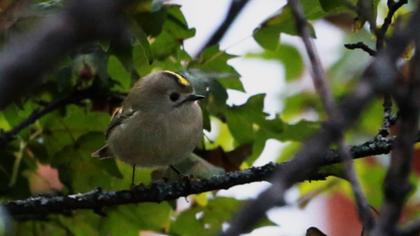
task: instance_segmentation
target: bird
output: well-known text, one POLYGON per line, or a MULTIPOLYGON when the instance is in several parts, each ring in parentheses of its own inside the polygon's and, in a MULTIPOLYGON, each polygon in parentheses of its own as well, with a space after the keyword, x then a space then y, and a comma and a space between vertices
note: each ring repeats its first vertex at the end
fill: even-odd
POLYGON ((134 172, 136 166, 155 168, 170 167, 186 159, 191 154, 202 138, 203 126, 202 111, 197 101, 203 99, 202 95, 196 94, 189 80, 179 73, 168 71, 160 71, 146 76, 135 83, 124 100, 121 107, 116 109, 105 132, 106 144, 90 155, 102 159, 115 157, 133 166, 132 186, 134 182, 134 172))

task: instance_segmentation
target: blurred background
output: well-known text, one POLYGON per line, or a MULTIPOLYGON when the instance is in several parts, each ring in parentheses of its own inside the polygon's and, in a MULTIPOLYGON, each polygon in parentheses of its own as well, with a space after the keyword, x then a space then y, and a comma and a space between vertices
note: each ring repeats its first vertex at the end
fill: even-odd
MULTIPOLYGON (((126 189, 131 180, 131 167, 124 163, 112 160, 100 161, 89 158, 90 153, 104 143, 103 131, 107 127, 111 114, 135 80, 151 72, 162 69, 199 71, 209 76, 212 90, 204 105, 206 129, 206 138, 200 148, 206 151, 222 150, 223 156, 236 149, 247 150, 247 155, 231 156, 234 170, 263 165, 271 161, 278 163, 290 160, 300 147, 302 141, 319 128, 319 124, 326 118, 319 98, 314 90, 310 74, 310 65, 301 40, 296 35, 293 18, 284 0, 250 0, 230 27, 218 45, 202 50, 208 40, 223 21, 233 0, 142 0, 126 11, 131 40, 128 48, 105 40, 92 42, 64 56, 54 69, 47 72, 37 89, 29 92, 0 112, 0 139, 34 112, 44 109, 56 101, 62 101, 87 90, 91 93, 84 98, 54 109, 22 129, 4 144, 0 143, 0 195, 3 200, 20 199, 36 194, 66 194, 86 192, 99 186, 106 190, 126 189)), ((227 228, 227 222, 247 199, 253 199, 270 184, 260 182, 238 186, 212 193, 204 193, 179 199, 174 211, 171 203, 147 203, 106 208, 107 217, 103 217, 92 211, 79 211, 69 217, 60 215, 53 216, 47 221, 26 221, 14 223, 17 235, 43 235, 120 235, 122 231, 128 235, 159 235, 155 232, 171 235, 214 235, 220 227, 227 228)), ((348 183, 340 177, 343 173, 339 166, 332 166, 329 171, 339 177, 330 177, 325 180, 300 183, 291 189, 286 196, 287 207, 271 209, 261 225, 248 235, 305 235, 307 228, 315 226, 328 235, 361 236, 361 228, 353 202, 351 189, 348 183)), ((374 49, 376 39, 354 10, 342 6, 343 1, 315 0, 302 0, 306 18, 310 21, 311 33, 327 75, 334 97, 338 101, 354 87, 372 57, 363 51, 345 49, 344 44, 362 41, 374 49)), ((0 2, 0 22, 2 50, 10 42, 32 43, 32 37, 14 37, 31 30, 38 33, 36 25, 62 9, 66 2, 58 0, 9 0, 0 2)), ((383 200, 382 183, 389 161, 389 154, 355 160, 355 168, 363 189, 375 215, 383 200)), ((346 133, 346 143, 350 145, 360 144, 375 137, 382 125, 383 113, 383 98, 379 97, 371 102, 356 125, 346 133)), ((402 223, 420 215, 420 193, 417 189, 420 170, 420 149, 417 143, 410 182, 414 187, 403 213, 402 223)), ((381 26, 388 9, 386 0, 377 0, 374 12, 377 24, 381 26)), ((142 183, 151 183, 150 170, 138 168, 135 179, 142 183)), ((396 16, 404 22, 415 5, 410 2, 397 11, 396 16)), ((199 76, 193 73, 192 81, 202 81, 193 76, 199 76)), ((356 6, 357 0, 349 0, 356 6)))

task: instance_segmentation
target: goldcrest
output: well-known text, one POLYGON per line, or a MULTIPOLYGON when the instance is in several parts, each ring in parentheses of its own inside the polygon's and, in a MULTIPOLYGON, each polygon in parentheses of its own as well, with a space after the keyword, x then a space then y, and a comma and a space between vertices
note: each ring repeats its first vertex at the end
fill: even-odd
POLYGON ((136 82, 123 103, 122 107, 116 110, 106 131, 106 144, 91 155, 95 157, 104 158, 116 157, 129 164, 145 167, 165 167, 182 161, 190 155, 202 137, 202 110, 196 101, 205 97, 195 94, 190 82, 182 75, 169 71, 161 71, 147 76, 136 82))

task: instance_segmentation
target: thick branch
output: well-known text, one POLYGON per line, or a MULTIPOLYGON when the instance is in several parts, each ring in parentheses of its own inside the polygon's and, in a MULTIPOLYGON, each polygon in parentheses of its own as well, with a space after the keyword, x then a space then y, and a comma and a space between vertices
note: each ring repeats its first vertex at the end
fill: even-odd
MULTIPOLYGON (((237 185, 260 181, 268 181, 275 171, 283 171, 295 165, 295 160, 280 164, 269 163, 261 167, 254 167, 245 170, 227 173, 223 175, 203 180, 193 180, 173 183, 166 183, 162 182, 153 184, 149 187, 140 187, 129 190, 115 191, 108 192, 98 189, 87 193, 64 196, 43 196, 33 197, 23 200, 11 201, 2 205, 16 218, 28 218, 37 217, 54 213, 67 213, 72 210, 81 209, 100 209, 104 207, 124 204, 144 202, 160 202, 166 200, 170 200, 189 195, 213 190, 224 189, 237 185)), ((360 158, 373 155, 385 154, 391 152, 393 139, 375 139, 351 148, 351 153, 354 158, 360 158)), ((342 161, 337 151, 331 150, 326 153, 322 159, 323 165, 338 163, 342 161)), ((300 179, 300 181, 307 180, 319 180, 323 179, 332 174, 328 173, 315 171, 308 175, 306 179, 300 179)), ((416 140, 420 142, 420 131, 416 140)))

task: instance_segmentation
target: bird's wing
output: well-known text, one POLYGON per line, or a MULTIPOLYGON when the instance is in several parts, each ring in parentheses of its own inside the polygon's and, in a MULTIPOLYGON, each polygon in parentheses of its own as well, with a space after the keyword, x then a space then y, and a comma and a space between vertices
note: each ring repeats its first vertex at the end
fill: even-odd
POLYGON ((105 159, 112 158, 113 157, 113 153, 111 151, 108 146, 108 144, 106 144, 91 154, 91 156, 97 158, 101 159, 105 159))
POLYGON ((134 114, 134 110, 131 108, 118 107, 114 112, 111 118, 111 121, 106 131, 105 136, 107 138, 115 127, 119 126, 125 120, 129 118, 134 114))

